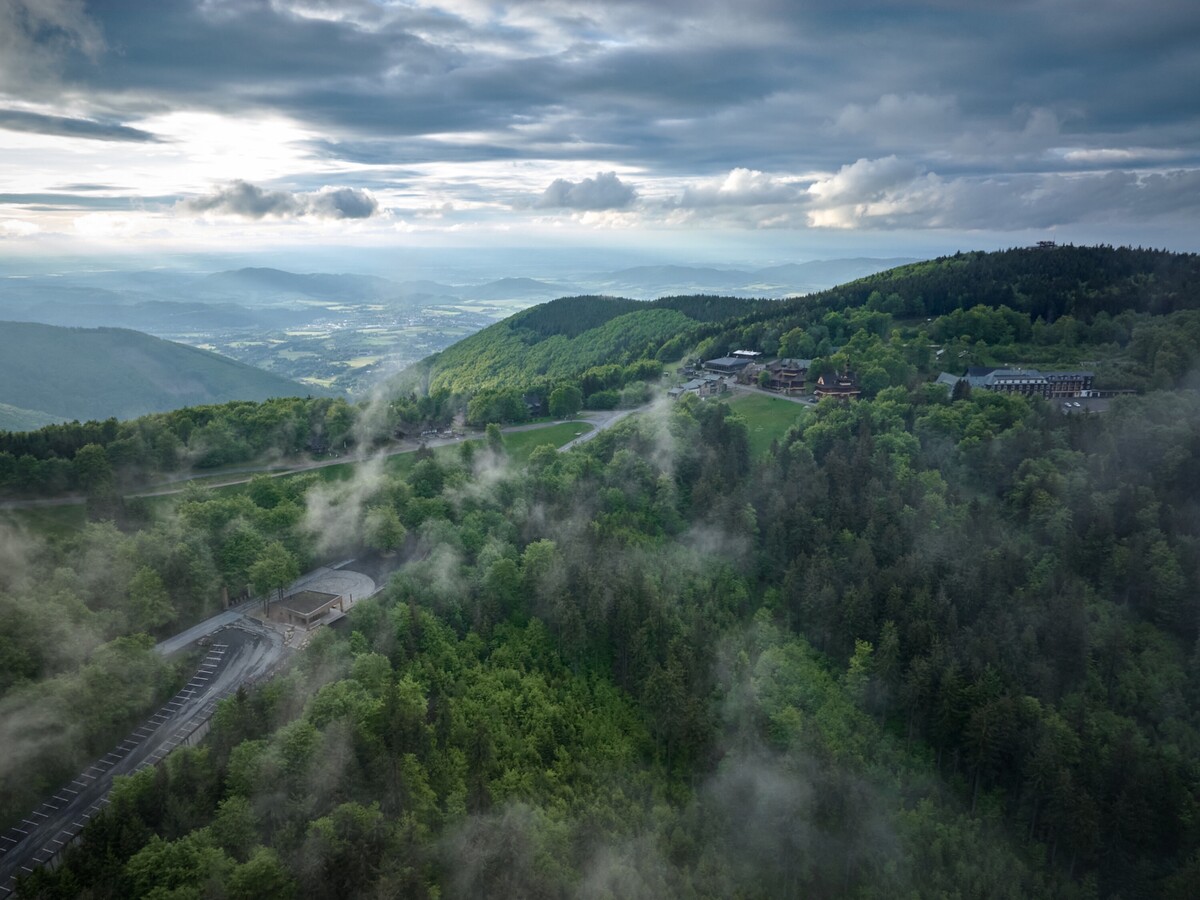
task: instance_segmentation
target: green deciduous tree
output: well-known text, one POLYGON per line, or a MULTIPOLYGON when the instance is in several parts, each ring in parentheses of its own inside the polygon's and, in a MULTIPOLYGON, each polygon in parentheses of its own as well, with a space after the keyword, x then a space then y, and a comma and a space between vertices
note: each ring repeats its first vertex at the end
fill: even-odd
POLYGON ((583 400, 583 394, 579 387, 573 384, 566 384, 558 387, 552 391, 549 397, 549 407, 550 415, 556 417, 567 417, 574 416, 582 408, 583 400))
POLYGON ((264 597, 264 609, 269 612, 271 593, 277 594, 277 599, 281 599, 283 590, 300 575, 299 564, 295 557, 281 542, 273 541, 266 545, 249 569, 250 582, 256 592, 264 597))

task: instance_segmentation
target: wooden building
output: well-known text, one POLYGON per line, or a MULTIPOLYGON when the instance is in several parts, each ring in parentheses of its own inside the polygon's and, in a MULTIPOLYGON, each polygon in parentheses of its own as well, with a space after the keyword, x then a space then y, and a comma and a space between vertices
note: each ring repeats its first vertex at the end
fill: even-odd
POLYGON ((813 394, 818 398, 831 397, 846 400, 859 398, 861 393, 856 374, 847 368, 843 373, 825 373, 819 376, 813 394))

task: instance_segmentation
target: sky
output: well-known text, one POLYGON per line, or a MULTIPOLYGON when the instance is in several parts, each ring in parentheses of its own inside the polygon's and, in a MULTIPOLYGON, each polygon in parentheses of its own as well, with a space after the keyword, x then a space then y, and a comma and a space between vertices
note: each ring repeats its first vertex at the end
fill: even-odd
POLYGON ((1200 249, 1200 5, 1193 0, 924 0, 601 0, 0 0, 0 258, 293 251, 545 248, 549 251, 651 251, 665 259, 795 261, 841 255, 918 255, 1019 245, 1041 239, 1200 249))

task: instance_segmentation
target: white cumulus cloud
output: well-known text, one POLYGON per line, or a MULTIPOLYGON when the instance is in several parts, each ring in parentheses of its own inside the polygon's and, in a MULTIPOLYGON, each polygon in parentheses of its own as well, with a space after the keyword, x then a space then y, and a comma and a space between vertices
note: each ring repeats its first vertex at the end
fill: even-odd
POLYGON ((722 178, 685 187, 677 202, 678 207, 695 208, 714 206, 748 206, 768 204, 795 203, 803 197, 804 189, 798 182, 747 168, 735 168, 722 178))

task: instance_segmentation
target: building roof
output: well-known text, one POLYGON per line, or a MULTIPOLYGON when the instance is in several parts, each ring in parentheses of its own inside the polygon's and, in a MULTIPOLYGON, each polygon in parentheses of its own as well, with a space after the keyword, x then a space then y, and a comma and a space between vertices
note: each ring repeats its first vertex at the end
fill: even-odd
POLYGON ((999 384, 1020 384, 1043 385, 1052 382, 1094 379, 1094 372, 1086 370, 1041 372, 1038 368, 1026 367, 1004 367, 970 366, 962 377, 943 372, 935 382, 952 387, 960 380, 965 381, 973 388, 989 388, 999 384))
POLYGON ((751 360, 729 356, 725 356, 707 361, 703 364, 707 367, 712 367, 726 369, 742 368, 748 365, 751 360))
POLYGON ((302 616, 306 616, 339 599, 340 595, 316 591, 304 590, 291 595, 286 596, 280 604, 284 608, 302 616))
POLYGON ((812 359, 786 358, 781 358, 769 364, 768 368, 809 369, 812 365, 812 359))
POLYGON ((854 371, 847 371, 843 373, 823 373, 818 379, 817 391, 823 393, 861 393, 854 371))

